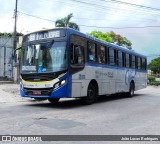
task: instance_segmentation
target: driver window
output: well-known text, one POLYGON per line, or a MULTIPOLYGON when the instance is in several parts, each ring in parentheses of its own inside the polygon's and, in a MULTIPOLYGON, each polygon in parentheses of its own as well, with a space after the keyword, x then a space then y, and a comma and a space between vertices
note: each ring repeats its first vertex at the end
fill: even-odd
POLYGON ((71 63, 74 64, 84 64, 84 47, 83 47, 79 45, 77 45, 71 44, 72 48, 71 46, 71 63))
POLYGON ((85 60, 85 52, 86 42, 87 44, 86 40, 81 37, 80 37, 76 35, 72 35, 71 38, 70 48, 71 52, 71 64, 77 64, 81 65, 84 64, 85 60))

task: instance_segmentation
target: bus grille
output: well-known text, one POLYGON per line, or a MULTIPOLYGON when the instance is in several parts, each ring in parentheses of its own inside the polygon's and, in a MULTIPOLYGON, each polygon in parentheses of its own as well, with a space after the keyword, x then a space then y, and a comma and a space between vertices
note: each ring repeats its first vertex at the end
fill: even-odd
POLYGON ((23 89, 25 94, 26 95, 30 95, 33 96, 31 95, 38 96, 50 96, 53 90, 53 88, 37 89, 25 88, 23 89), (41 94, 39 95, 34 95, 33 92, 35 91, 41 91, 41 94))

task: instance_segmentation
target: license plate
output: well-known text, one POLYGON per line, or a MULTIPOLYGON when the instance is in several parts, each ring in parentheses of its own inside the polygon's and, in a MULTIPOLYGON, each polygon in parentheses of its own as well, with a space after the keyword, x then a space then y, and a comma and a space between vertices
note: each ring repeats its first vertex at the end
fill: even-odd
POLYGON ((41 91, 33 91, 33 94, 36 95, 41 95, 41 91))

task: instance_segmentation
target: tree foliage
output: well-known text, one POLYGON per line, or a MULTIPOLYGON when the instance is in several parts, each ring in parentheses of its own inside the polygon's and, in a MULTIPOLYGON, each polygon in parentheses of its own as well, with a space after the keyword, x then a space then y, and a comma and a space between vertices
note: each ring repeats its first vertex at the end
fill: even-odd
MULTIPOLYGON (((13 35, 13 33, 5 33, 7 32, 1 33, 0 31, 0 37, 12 37, 13 35)), ((22 33, 18 33, 15 35, 19 36, 23 36, 23 34, 22 33)))
POLYGON ((113 42, 113 38, 111 37, 109 33, 103 33, 100 31, 93 31, 89 33, 88 34, 99 39, 109 42, 113 42))
POLYGON ((154 59, 149 63, 148 68, 153 71, 154 74, 160 73, 160 57, 154 59))
POLYGON ((129 49, 132 49, 132 45, 131 41, 126 38, 127 37, 123 37, 119 34, 115 34, 112 30, 111 32, 104 33, 100 31, 93 31, 89 33, 88 34, 99 39, 109 42, 117 44, 117 45, 125 47, 129 49))
POLYGON ((55 25, 57 27, 67 27, 72 28, 79 31, 80 30, 79 26, 75 23, 71 22, 70 21, 73 16, 73 15, 71 12, 69 15, 61 19, 56 20, 55 25))

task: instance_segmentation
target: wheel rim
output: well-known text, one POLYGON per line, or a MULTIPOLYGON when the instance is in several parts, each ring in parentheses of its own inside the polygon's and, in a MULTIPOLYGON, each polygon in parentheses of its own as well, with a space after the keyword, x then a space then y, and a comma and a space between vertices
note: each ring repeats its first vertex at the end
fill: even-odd
POLYGON ((94 101, 95 95, 95 93, 93 89, 89 89, 88 92, 88 97, 89 101, 94 101))

